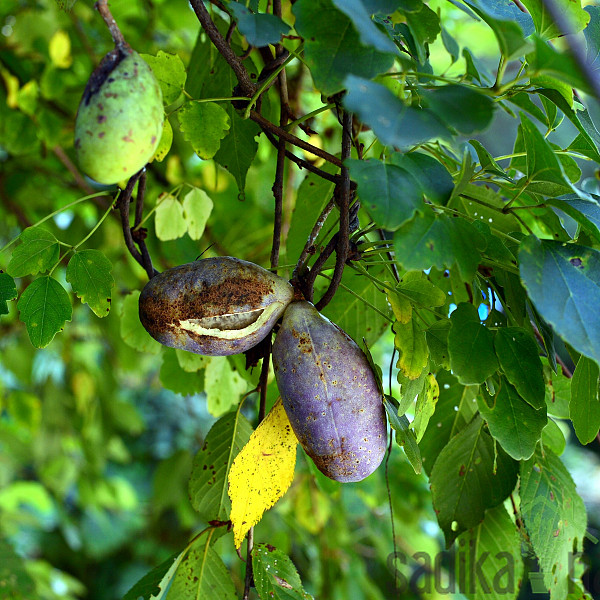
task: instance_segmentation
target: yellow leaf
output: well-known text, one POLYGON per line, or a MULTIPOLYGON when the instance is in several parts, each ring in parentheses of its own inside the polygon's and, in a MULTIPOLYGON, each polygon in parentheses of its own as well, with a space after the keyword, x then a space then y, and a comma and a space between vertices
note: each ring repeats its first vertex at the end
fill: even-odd
POLYGON ((228 477, 229 487, 228 491, 232 506, 230 516, 233 526, 235 547, 239 548, 248 530, 260 521, 264 512, 271 507, 285 494, 291 483, 294 475, 297 439, 292 429, 282 404, 279 399, 270 412, 253 433, 232 464, 228 477))
POLYGON ((68 33, 62 30, 58 30, 51 38, 49 44, 49 53, 52 64, 58 68, 66 69, 70 67, 72 63, 71 44, 68 33))

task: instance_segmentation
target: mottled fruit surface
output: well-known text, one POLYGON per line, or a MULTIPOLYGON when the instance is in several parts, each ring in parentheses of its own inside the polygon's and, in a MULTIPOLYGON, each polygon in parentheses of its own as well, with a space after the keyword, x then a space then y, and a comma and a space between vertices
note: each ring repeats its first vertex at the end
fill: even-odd
POLYGON ((231 257, 217 257, 204 259, 169 269, 151 279, 141 292, 139 303, 140 320, 151 336, 164 345, 206 355, 229 355, 243 352, 256 345, 266 337, 293 297, 293 289, 287 281, 255 264, 231 257))
POLYGON ((298 301, 288 305, 273 346, 273 360, 276 378, 286 412, 300 443, 319 469, 329 478, 343 482, 360 481, 373 472, 381 462, 386 450, 387 428, 382 398, 374 375, 365 355, 349 336, 317 311, 313 305, 305 301, 298 301))
POLYGON ((161 90, 150 68, 138 54, 128 48, 118 47, 106 55, 89 80, 80 103, 76 120, 74 146, 80 167, 90 177, 100 183, 113 184, 129 178, 146 165, 153 156, 161 138, 164 115, 161 90))

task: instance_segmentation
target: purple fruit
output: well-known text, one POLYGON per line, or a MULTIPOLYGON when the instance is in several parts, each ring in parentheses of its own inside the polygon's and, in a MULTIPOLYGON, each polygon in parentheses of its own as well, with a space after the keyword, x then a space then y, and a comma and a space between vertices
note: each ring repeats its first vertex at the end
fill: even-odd
POLYGON ((293 289, 287 281, 255 264, 230 257, 217 257, 204 259, 169 269, 151 279, 141 292, 139 303, 140 321, 152 337, 164 345, 204 355, 229 355, 243 352, 259 343, 270 333, 275 323, 293 297, 293 289))
POLYGON ((283 320, 273 346, 273 360, 276 378, 286 412, 298 439, 321 472, 332 479, 343 482, 360 481, 372 473, 381 463, 387 447, 387 427, 382 398, 374 375, 365 355, 349 336, 317 311, 313 305, 305 301, 290 303, 284 313, 283 320))

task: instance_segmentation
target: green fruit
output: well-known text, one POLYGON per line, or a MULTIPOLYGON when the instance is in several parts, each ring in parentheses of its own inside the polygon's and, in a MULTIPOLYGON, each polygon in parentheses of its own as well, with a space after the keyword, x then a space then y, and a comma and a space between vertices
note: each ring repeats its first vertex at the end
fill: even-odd
POLYGON ((230 257, 217 257, 204 259, 169 269, 151 279, 142 290, 139 301, 140 321, 153 338, 167 346, 205 355, 229 355, 243 352, 256 345, 267 336, 293 297, 293 288, 286 280, 253 263, 230 257))
POLYGON ((78 162, 81 168, 89 177, 102 184, 114 184, 129 178, 145 166, 153 156, 161 138, 164 116, 161 90, 150 68, 138 53, 128 48, 118 46, 105 56, 89 80, 80 103, 75 124, 75 149, 78 162))

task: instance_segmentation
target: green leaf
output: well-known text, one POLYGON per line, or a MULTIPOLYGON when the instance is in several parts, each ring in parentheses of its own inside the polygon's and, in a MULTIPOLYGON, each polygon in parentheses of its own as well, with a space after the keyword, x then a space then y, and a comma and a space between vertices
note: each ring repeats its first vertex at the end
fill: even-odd
POLYGON ((417 442, 420 442, 428 425, 430 419, 434 412, 439 396, 439 387, 436 378, 432 373, 427 375, 425 385, 423 392, 419 394, 416 404, 415 411, 415 417, 411 425, 414 429, 417 442))
POLYGON ((213 158, 221 146, 221 142, 231 127, 231 120, 225 109, 213 102, 189 102, 179 109, 177 114, 181 130, 186 140, 190 142, 197 155, 203 159, 213 158))
POLYGON ((550 145, 538 129, 533 123, 524 113, 520 113, 521 117, 521 125, 523 129, 523 136, 527 158, 526 164, 527 168, 526 175, 529 184, 542 183, 547 183, 554 184, 565 190, 563 194, 570 190, 572 191, 572 187, 565 174, 561 163, 550 145))
POLYGON ((436 374, 436 378, 438 382, 440 394, 434 413, 430 420, 424 435, 419 444, 425 470, 430 475, 435 461, 442 450, 457 433, 465 428, 477 411, 476 395, 480 386, 461 386, 455 376, 443 371, 436 374))
POLYGON ((569 408, 569 414, 579 441, 584 445, 589 443, 595 439, 600 429, 599 377, 600 373, 597 363, 582 355, 578 361, 571 382, 571 398, 569 408))
POLYGON ((439 307, 444 305, 446 301, 446 296, 443 291, 428 280, 424 273, 411 271, 402 276, 396 288, 398 292, 407 297, 412 301, 422 307, 439 307))
POLYGON ((368 8, 362 0, 333 0, 333 4, 351 20, 355 28, 359 34, 361 43, 366 47, 372 47, 381 52, 388 52, 393 54, 397 54, 398 50, 390 38, 378 28, 372 20, 368 8))
POLYGON ((488 424, 491 435, 496 439, 507 453, 516 460, 527 459, 533 455, 537 444, 547 423, 546 407, 535 409, 520 396, 517 391, 508 381, 502 380, 496 396, 492 399, 487 399, 481 394, 478 399, 478 406, 482 416, 488 424))
POLYGON ((566 439, 561 429, 553 419, 549 419, 547 424, 542 433, 542 441, 543 445, 553 451, 557 455, 561 455, 564 451, 566 447, 566 439))
POLYGON ((545 386, 542 363, 539 357, 539 348, 536 342, 527 331, 518 327, 504 327, 497 330, 494 342, 495 350, 501 367, 510 383, 514 386, 521 397, 535 409, 539 409, 545 406, 545 386))
POLYGON ((448 348, 448 335, 451 325, 451 321, 445 319, 434 322, 426 331, 426 338, 429 349, 431 360, 444 369, 450 371, 450 362, 448 348))
POLYGON ((594 158, 597 153, 600 146, 600 134, 596 128, 586 108, 580 105, 577 106, 577 110, 574 110, 573 105, 568 102, 557 90, 551 89, 542 89, 538 92, 553 102, 576 127, 587 142, 596 152, 592 152, 594 158))
POLYGON ((485 247, 485 240, 482 235, 475 230, 473 226, 464 219, 448 217, 444 215, 435 213, 431 208, 426 206, 422 214, 418 213, 413 219, 398 229, 394 236, 394 243, 396 259, 405 270, 425 270, 433 266, 441 270, 452 267, 456 265, 462 279, 467 282, 472 280, 480 260, 481 252, 485 247))
POLYGON ((181 58, 175 54, 169 54, 159 49, 157 56, 145 54, 141 54, 142 58, 151 68, 161 88, 163 99, 163 103, 167 106, 174 103, 180 97, 185 86, 186 78, 186 73, 185 66, 181 58))
POLYGON ((590 199, 584 199, 575 194, 570 194, 555 198, 547 198, 545 201, 549 204, 558 208, 574 219, 593 236, 600 242, 600 205, 598 196, 590 194, 590 199))
POLYGON ((462 134, 470 135, 485 129, 489 126, 493 117, 495 105, 493 99, 469 87, 458 85, 445 85, 429 90, 423 90, 419 93, 424 98, 430 109, 434 111, 436 117, 462 134))
POLYGON ((9 543, 0 537, 0 589, 2 589, 2 597, 8 600, 38 600, 39 596, 36 592, 35 582, 29 574, 27 569, 26 562, 16 554, 9 543))
POLYGON ((11 277, 6 273, 0 271, 0 315, 8 314, 9 310, 8 301, 15 299, 17 296, 17 291, 15 283, 12 277, 11 277))
POLYGON ((207 398, 207 407, 210 414, 217 417, 227 412, 239 403, 240 397, 247 389, 247 382, 232 367, 227 357, 222 357, 214 356, 210 361, 205 370, 205 390, 207 398))
POLYGON ((17 307, 20 312, 20 318, 26 325, 31 342, 36 348, 43 348, 51 342, 57 332, 62 331, 66 321, 70 321, 72 316, 72 307, 68 293, 58 281, 48 276, 36 278, 25 290, 18 301, 17 307))
POLYGON ((7 269, 8 274, 14 277, 23 277, 27 275, 32 275, 49 270, 58 261, 60 248, 59 243, 55 236, 50 232, 40 227, 30 227, 22 232, 19 237, 21 244, 15 248, 7 269))
POLYGON ((260 598, 267 598, 275 600, 312 600, 312 596, 305 592, 296 568, 289 557, 281 551, 268 544, 257 544, 254 548, 252 555, 252 565, 255 586, 260 598))
POLYGON ((447 547, 463 532, 477 525, 484 519, 485 511, 501 504, 513 490, 517 481, 517 464, 499 448, 495 448, 494 442, 484 428, 484 422, 476 416, 469 424, 452 438, 439 454, 431 470, 430 482, 433 504, 439 524, 444 533, 447 547))
POLYGON ((142 352, 147 352, 155 355, 160 353, 162 348, 161 344, 154 340, 141 324, 139 317, 139 301, 140 291, 135 291, 124 298, 121 308, 121 318, 120 329, 121 337, 127 345, 136 350, 142 352))
MULTIPOLYGON (((214 161, 231 172, 241 193, 244 189, 247 173, 257 153, 258 145, 255 138, 261 131, 259 126, 249 119, 242 119, 230 101, 222 105, 229 118, 229 130, 220 144, 219 150, 214 156, 214 161)), ((198 62, 208 63, 210 73, 203 71, 199 75, 201 84, 201 95, 206 98, 217 97, 229 97, 237 84, 237 78, 228 64, 219 53, 213 53, 214 49, 210 43, 207 52, 208 56, 198 55, 198 62)), ((246 62, 245 66, 251 76, 259 76, 253 63, 246 62)))
POLYGON ((162 563, 147 573, 135 584, 130 589, 122 600, 166 600, 165 593, 180 562, 183 557, 181 553, 177 553, 168 558, 162 563))
POLYGON ((403 148, 411 147, 435 138, 442 138, 447 137, 449 133, 447 129, 437 118, 434 112, 427 109, 414 108, 405 104, 392 94, 390 90, 384 86, 354 75, 348 75, 343 83, 349 91, 344 98, 344 105, 352 112, 357 114, 361 121, 369 125, 383 144, 403 148))
POLYGON ((344 162, 349 167, 351 178, 358 183, 358 193, 360 197, 362 206, 366 208, 374 222, 379 226, 390 231, 394 231, 404 223, 412 218, 416 212, 423 206, 423 195, 420 185, 409 172, 402 168, 392 164, 387 164, 376 159, 362 160, 349 159, 344 162))
POLYGON ((231 506, 227 491, 229 470, 233 461, 242 448, 248 441, 252 432, 252 428, 249 422, 240 412, 236 411, 228 413, 219 419, 211 428, 206 437, 203 445, 194 458, 189 484, 189 493, 192 506, 199 513, 202 520, 208 522, 212 520, 228 520, 231 506))
POLYGON ((189 373, 195 372, 206 367, 211 357, 193 353, 182 349, 176 349, 175 351, 180 367, 185 371, 189 373))
POLYGON ((305 40, 304 56, 318 90, 329 96, 344 89, 344 78, 351 73, 358 76, 369 78, 388 70, 393 62, 393 56, 362 45, 360 41, 360 37, 347 16, 336 8, 331 0, 298 0, 293 7, 293 12, 296 18, 295 29, 305 40))
POLYGON ((205 191, 195 187, 191 191, 186 194, 183 200, 183 209, 187 226, 187 230, 189 235, 192 240, 198 240, 202 237, 207 222, 213 208, 213 203, 211 199, 205 191))
POLYGON ((170 122, 167 118, 164 121, 162 135, 154 155, 153 160, 156 160, 158 162, 162 162, 170 150, 172 146, 173 140, 173 130, 170 122))
POLYGON ((569 419, 569 408, 571 396, 571 378, 565 376, 561 366, 556 374, 552 373, 547 365, 544 366, 546 383, 546 402, 548 414, 561 419, 569 419))
POLYGON ((596 70, 600 69, 600 6, 596 6, 588 5, 584 9, 590 16, 589 23, 584 32, 587 48, 587 62, 592 70, 596 71, 596 70))
POLYGON ((402 372, 404 376, 412 380, 417 379, 427 364, 428 356, 429 353, 424 331, 418 326, 414 318, 405 324, 398 321, 393 325, 393 330, 395 334, 394 343, 395 347, 398 351, 399 356, 396 366, 402 372))
POLYGON ((204 388, 204 374, 197 372, 190 372, 183 370, 179 363, 178 358, 174 349, 166 348, 163 354, 163 359, 160 370, 159 377, 161 382, 164 387, 171 390, 176 393, 184 395, 192 395, 201 392, 204 388))
POLYGON ((195 541, 179 565, 170 585, 167 598, 175 598, 179 600, 197 600, 203 598, 219 598, 219 600, 237 600, 237 595, 230 574, 220 557, 210 545, 211 538, 210 533, 195 541))
MULTIPOLYGON (((542 83, 541 77, 548 77, 557 81, 568 86, 576 88, 589 94, 594 94, 588 83, 579 66, 569 53, 562 53, 556 50, 550 45, 537 35, 530 37, 534 44, 534 51, 526 56, 529 66, 529 71, 532 79, 538 79, 542 83)), ((551 85, 540 85, 540 87, 555 87, 551 85)), ((569 92, 565 88, 565 94, 569 92)))
POLYGON ((271 14, 254 14, 242 4, 237 2, 230 2, 228 6, 238 24, 239 31, 245 36, 249 44, 253 46, 260 47, 279 42, 282 35, 288 33, 290 27, 283 22, 279 17, 271 14))
MULTIPOLYGON (((541 0, 523 0, 523 3, 532 16, 536 31, 544 40, 552 39, 566 33, 560 29, 546 8, 545 3, 541 0)), ((575 3, 569 0, 553 0, 555 8, 562 13, 563 17, 569 22, 569 33, 576 33, 583 30, 591 17, 582 9, 580 3, 575 3)))
POLYGON ((414 431, 410 427, 410 423, 405 415, 399 416, 397 406, 391 402, 388 397, 384 397, 384 405, 390 425, 395 431, 397 444, 402 447, 412 467, 416 474, 420 474, 422 470, 422 463, 420 451, 417 442, 414 431))
POLYGON ((183 207, 177 198, 169 194, 164 193, 159 197, 157 207, 155 211, 155 228, 158 239, 165 241, 177 239, 186 234, 188 225, 185 220, 183 207))
POLYGON ((484 520, 476 527, 458 537, 458 548, 468 548, 455 563, 455 576, 465 596, 471 600, 508 600, 516 597, 523 577, 523 562, 521 554, 521 540, 517 530, 505 507, 501 505, 486 512, 484 520))
POLYGON ((565 244, 548 240, 539 240, 531 235, 522 241, 519 253, 521 279, 531 299, 542 316, 555 330, 561 336, 579 352, 600 363, 600 315, 597 308, 600 304, 600 251, 573 244, 565 244))
POLYGON ((411 379, 404 375, 403 371, 399 369, 397 376, 397 380, 400 385, 400 401, 398 411, 398 415, 404 415, 411 407, 415 401, 423 392, 429 372, 429 366, 427 363, 422 371, 415 379, 411 379))
POLYGON ((544 574, 545 587, 550 590, 552 598, 566 598, 573 569, 573 553, 581 551, 586 528, 586 510, 582 499, 577 493, 571 476, 558 457, 549 448, 543 453, 538 449, 534 456, 521 464, 520 481, 521 514, 533 548, 539 560, 541 570, 544 574))
POLYGON ((467 4, 490 26, 496 36, 501 53, 507 61, 523 55, 530 46, 526 38, 533 30, 533 24, 530 16, 518 10, 514 4, 506 1, 465 0, 467 4))
POLYGON ((390 155, 390 162, 395 165, 407 171, 418 181, 423 193, 427 199, 436 204, 445 205, 450 197, 454 188, 454 183, 452 177, 446 168, 437 160, 431 156, 420 152, 413 152, 407 153, 395 152, 390 155))
MULTIPOLYGON (((428 44, 433 43, 441 31, 440 23, 440 19, 437 13, 424 3, 421 3, 418 11, 411 10, 405 11, 406 25, 412 39, 417 60, 422 65, 427 64, 429 52, 428 44)), ((402 31, 403 27, 402 22, 395 27, 395 31, 402 31)))
POLYGON ((231 124, 229 132, 222 142, 219 150, 214 157, 215 161, 229 171, 234 177, 240 192, 244 190, 247 173, 257 153, 258 145, 255 138, 260 132, 260 127, 252 121, 243 119, 236 113, 232 105, 227 108, 231 124))
POLYGON ((505 171, 495 160, 485 147, 477 140, 472 139, 468 141, 476 151, 482 170, 483 171, 491 173, 508 181, 512 181, 512 179, 507 175, 505 171))
MULTIPOLYGON (((386 297, 372 280, 350 269, 345 269, 342 279, 342 285, 338 290, 332 300, 323 310, 323 314, 346 332, 359 345, 363 338, 370 347, 375 343, 389 324, 391 319, 391 312, 386 297)), ((378 279, 384 278, 387 273, 383 267, 377 265, 368 269, 368 273, 378 279)))
POLYGON ((448 348, 452 370, 462 384, 480 384, 497 371, 498 367, 498 362, 494 348, 493 333, 481 323, 477 309, 470 303, 460 303, 452 313, 450 319, 452 325, 448 335, 448 348))
POLYGON ((111 274, 112 264, 100 250, 91 249, 76 252, 69 261, 66 272, 66 279, 71 285, 75 293, 83 302, 87 303, 95 314, 101 318, 107 316, 110 310, 111 302, 111 289, 114 284, 114 279, 111 274))

